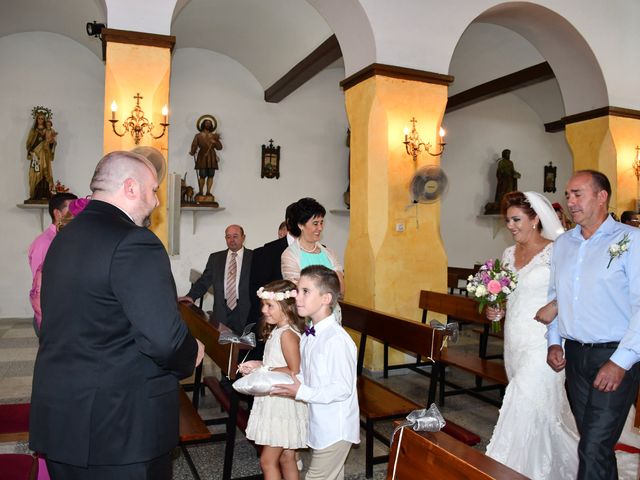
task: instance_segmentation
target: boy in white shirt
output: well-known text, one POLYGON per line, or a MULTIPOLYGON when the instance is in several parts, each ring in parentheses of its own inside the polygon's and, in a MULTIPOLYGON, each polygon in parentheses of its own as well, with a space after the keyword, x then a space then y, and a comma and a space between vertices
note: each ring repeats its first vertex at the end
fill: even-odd
POLYGON ((342 480, 344 476, 344 464, 352 444, 360 443, 359 411, 356 384, 357 349, 352 339, 337 322, 332 312, 336 304, 340 290, 339 280, 335 272, 321 265, 313 265, 302 270, 298 284, 296 303, 299 316, 311 318, 312 326, 306 329, 300 344, 301 354, 301 372, 291 385, 277 385, 272 388, 271 394, 291 397, 309 403, 308 445, 313 449, 311 462, 305 480, 342 480))

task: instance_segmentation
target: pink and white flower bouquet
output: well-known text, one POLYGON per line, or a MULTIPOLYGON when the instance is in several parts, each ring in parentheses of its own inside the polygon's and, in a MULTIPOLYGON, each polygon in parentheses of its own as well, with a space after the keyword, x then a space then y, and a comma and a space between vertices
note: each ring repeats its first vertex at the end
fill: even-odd
MULTIPOLYGON (((489 259, 482 265, 477 273, 468 277, 467 290, 479 303, 479 312, 482 312, 485 307, 489 306, 503 310, 507 297, 516 288, 517 282, 517 278, 515 273, 504 267, 498 259, 489 259)), ((492 331, 496 332, 500 331, 500 316, 492 321, 492 331)))

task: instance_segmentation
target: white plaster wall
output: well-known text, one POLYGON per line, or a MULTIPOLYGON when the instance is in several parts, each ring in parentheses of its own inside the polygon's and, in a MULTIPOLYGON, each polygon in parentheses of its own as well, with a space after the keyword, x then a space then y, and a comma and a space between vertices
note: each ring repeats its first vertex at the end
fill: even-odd
POLYGON ((485 204, 494 199, 496 182, 495 175, 496 161, 505 147, 511 149, 511 159, 522 176, 518 183, 519 190, 543 192, 543 167, 551 161, 557 168, 557 191, 553 193, 544 193, 551 202, 559 201, 564 207, 564 187, 572 171, 571 155, 563 133, 545 133, 542 121, 528 105, 512 94, 506 94, 445 115, 443 122, 448 132, 446 150, 442 158, 442 166, 449 178, 449 188, 443 197, 441 231, 450 266, 470 267, 489 258, 500 257, 505 247, 513 242, 501 219, 481 217, 485 204), (493 226, 495 221, 500 227, 494 238, 493 226))
POLYGON ((477 86, 481 84, 532 66, 545 61, 535 47, 520 35, 509 29, 496 25, 481 23, 472 23, 466 30, 458 42, 450 63, 448 73, 455 78, 449 89, 450 96, 477 86))
MULTIPOLYGON (((338 84, 345 74, 341 68, 325 70, 277 105, 264 103, 262 87, 243 66, 226 56, 203 49, 178 49, 174 56, 171 81, 171 108, 170 171, 181 173, 188 172, 187 183, 197 187, 193 159, 188 154, 193 137, 197 132, 195 124, 200 115, 207 113, 216 117, 223 147, 219 153, 220 169, 215 175, 213 192, 224 211, 197 213, 197 231, 193 234, 193 214, 184 211, 181 221, 181 254, 172 258, 172 266, 179 293, 184 295, 189 287, 188 279, 191 267, 203 271, 209 253, 226 248, 223 236, 225 227, 233 223, 243 225, 247 236, 246 247, 255 248, 276 238, 277 227, 283 219, 286 206, 304 196, 315 197, 327 210, 343 208, 342 196, 347 184, 347 149, 345 144, 347 125, 343 94, 338 84), (281 147, 281 179, 260 179, 261 146, 271 138, 281 147)), ((348 216, 326 213, 324 242, 343 258, 348 232, 348 216)))
POLYGON ((347 77, 365 66, 378 62, 446 74, 457 42, 467 27, 482 14, 482 21, 490 21, 486 10, 511 10, 503 19, 498 15, 491 15, 491 22, 510 26, 534 44, 555 70, 562 86, 567 114, 577 113, 607 104, 637 109, 640 102, 634 80, 640 72, 640 57, 635 52, 640 39, 640 31, 634 26, 640 14, 640 2, 626 1, 603 2, 596 0, 542 0, 523 2, 496 0, 459 0, 455 2, 445 2, 433 0, 404 0, 397 5, 385 0, 308 0, 318 9, 337 36, 343 53, 347 77), (349 15, 340 15, 343 8, 348 8, 349 15))
MULTIPOLYGON (((32 282, 27 259, 27 250, 30 243, 41 231, 39 213, 21 210, 15 206, 28 198, 28 165, 25 145, 28 132, 32 124, 31 108, 39 104, 53 109, 53 126, 58 132, 58 144, 53 168, 54 178, 59 179, 81 197, 89 193, 88 185, 90 177, 102 151, 102 101, 104 89, 104 68, 101 61, 86 48, 66 37, 56 34, 40 32, 11 34, 0 39, 0 137, 2 174, 0 178, 0 223, 2 227, 0 238, 0 263, 2 270, 0 277, 0 317, 32 315, 27 296, 32 282)), ((45 224, 50 222, 46 213, 45 224)))

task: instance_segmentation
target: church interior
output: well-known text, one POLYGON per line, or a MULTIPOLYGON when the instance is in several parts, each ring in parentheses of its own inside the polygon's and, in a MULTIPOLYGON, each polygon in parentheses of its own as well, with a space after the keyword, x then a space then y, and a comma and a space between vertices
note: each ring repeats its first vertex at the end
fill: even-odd
MULTIPOLYGON (((256 248, 274 239, 287 205, 302 197, 314 197, 327 209, 323 239, 338 255, 345 269, 345 301, 420 322, 420 291, 447 291, 447 267, 470 268, 500 254, 513 241, 500 214, 485 212, 485 205, 494 200, 497 164, 506 149, 519 175, 517 189, 537 192, 566 207, 564 187, 575 170, 590 168, 605 172, 613 184, 610 211, 619 216, 624 211, 638 209, 640 168, 640 95, 637 88, 640 75, 640 4, 630 0, 435 1, 323 0, 23 0, 0 5, 0 74, 2 167, 0 205, 4 235, 0 236, 0 259, 4 273, 0 282, 0 404, 28 400, 37 342, 30 325, 28 245, 50 223, 45 209, 24 204, 29 196, 27 142, 34 106, 50 108, 57 139, 52 177, 81 198, 90 194, 89 182, 97 161, 107 152, 135 148, 133 136, 115 133, 137 102, 156 129, 142 137, 139 144, 155 147, 165 155, 168 175, 162 183, 152 228, 170 252, 171 267, 179 296, 189 291, 192 268, 201 271, 210 253, 225 248, 224 228, 231 223, 244 226, 247 248, 256 248), (175 207, 170 179, 181 178, 197 189, 196 171, 189 150, 201 116, 213 115, 222 144, 212 190, 219 208, 175 207), (447 185, 425 200, 412 191, 412 179, 428 166, 447 178, 447 185), (271 141, 280 147, 279 178, 261 177, 261 148, 271 141), (414 126, 425 148, 412 157, 405 138, 414 126)), ((470 397, 449 403, 463 413, 453 419, 479 434, 485 447, 499 410, 470 397), (480 416, 478 431, 473 428, 473 410, 480 416)), ((366 350, 365 369, 378 376, 383 368, 382 344, 366 350)), ((388 384, 410 391, 424 388, 423 380, 394 375, 388 384)), ((364 478, 363 446, 348 478, 364 478)), ((460 342, 477 349, 477 335, 466 330, 460 342)), ((386 467, 376 466, 375 478, 385 478, 386 467)), ((401 362, 406 356, 394 351, 390 362, 401 362)), ((211 309, 212 298, 208 295, 203 309, 211 309)))

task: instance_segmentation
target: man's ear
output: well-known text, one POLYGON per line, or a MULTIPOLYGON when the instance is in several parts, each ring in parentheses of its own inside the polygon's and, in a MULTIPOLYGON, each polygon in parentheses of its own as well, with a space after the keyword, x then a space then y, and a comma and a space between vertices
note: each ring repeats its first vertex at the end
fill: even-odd
POLYGON ((123 188, 124 194, 127 199, 132 200, 137 198, 138 188, 138 184, 135 179, 128 177, 123 183, 123 188))
POLYGON ((602 204, 606 205, 608 200, 608 195, 605 189, 601 190, 597 193, 597 197, 601 204, 602 204))
POLYGON ((63 216, 62 211, 56 208, 53 209, 54 223, 56 224, 60 222, 63 216))

